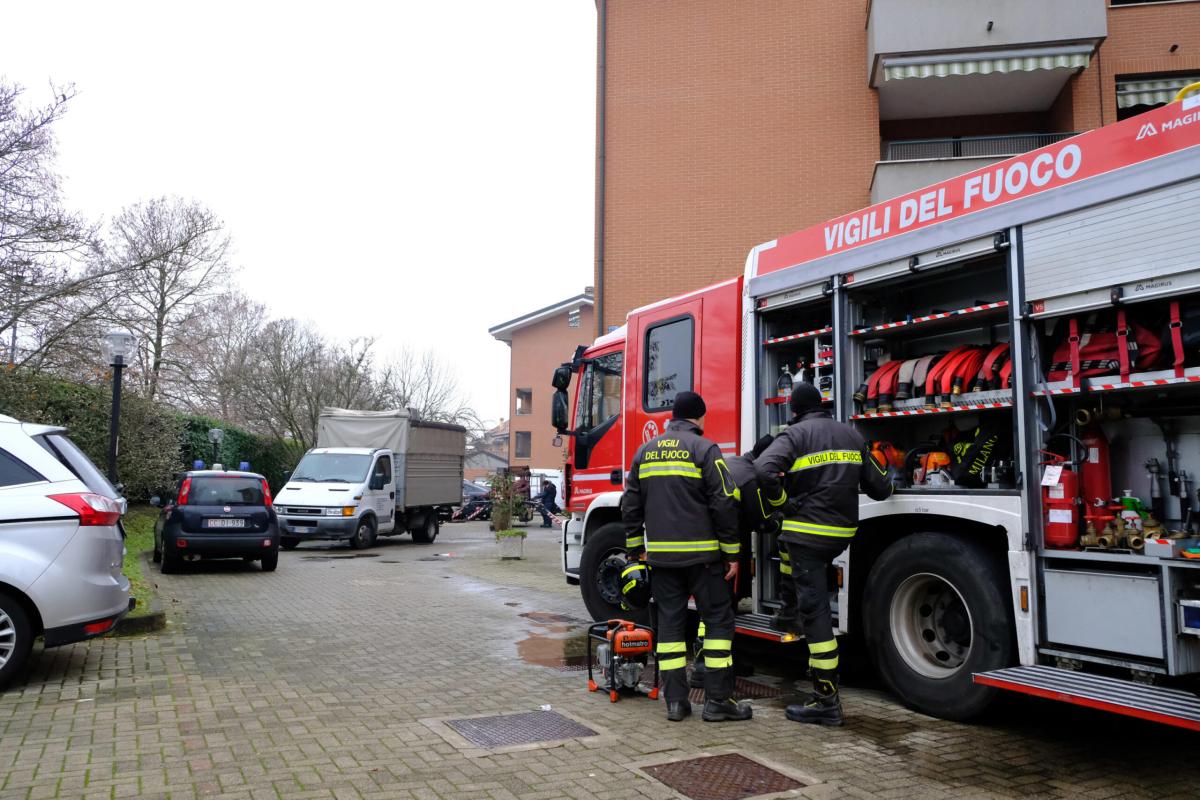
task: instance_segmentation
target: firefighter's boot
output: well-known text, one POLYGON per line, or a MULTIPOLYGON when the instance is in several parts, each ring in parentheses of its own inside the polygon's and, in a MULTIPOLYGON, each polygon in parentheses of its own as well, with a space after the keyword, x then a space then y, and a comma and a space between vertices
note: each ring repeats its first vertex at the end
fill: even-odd
POLYGON ((785 713, 789 720, 805 723, 829 726, 842 726, 844 721, 838 688, 838 677, 836 671, 822 670, 813 670, 814 690, 802 703, 788 706, 785 713))
POLYGON ((706 700, 702 714, 703 720, 709 722, 732 721, 739 721, 750 720, 753 715, 752 709, 749 705, 737 702, 731 698, 723 700, 706 700))
POLYGON ((688 700, 673 702, 667 702, 667 717, 669 721, 677 722, 682 720, 691 715, 692 711, 691 704, 688 700))

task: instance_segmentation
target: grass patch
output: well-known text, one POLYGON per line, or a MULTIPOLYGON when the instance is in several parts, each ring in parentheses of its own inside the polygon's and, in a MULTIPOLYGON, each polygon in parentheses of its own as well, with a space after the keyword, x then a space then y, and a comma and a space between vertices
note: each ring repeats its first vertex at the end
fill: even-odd
POLYGON ((126 552, 122 570, 131 582, 131 594, 138 601, 132 615, 139 616, 150 612, 150 601, 154 593, 152 584, 143 573, 141 553, 153 549, 154 525, 158 515, 158 509, 148 506, 131 506, 123 518, 123 522, 127 536, 125 544, 126 552))

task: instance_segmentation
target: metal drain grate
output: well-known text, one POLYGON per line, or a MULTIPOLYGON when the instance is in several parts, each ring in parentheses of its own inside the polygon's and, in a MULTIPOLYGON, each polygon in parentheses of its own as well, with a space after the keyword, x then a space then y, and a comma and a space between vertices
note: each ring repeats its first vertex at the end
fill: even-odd
POLYGON ((466 719, 450 720, 445 723, 473 744, 482 747, 501 747, 583 737, 596 736, 597 732, 553 711, 547 711, 466 719))
POLYGON ((765 794, 803 788, 804 784, 741 755, 735 753, 666 763, 643 768, 645 773, 692 800, 739 800, 765 794))
MULTIPOLYGON (((749 680, 738 676, 735 680, 733 695, 734 699, 767 699, 781 697, 785 694, 783 689, 749 680)), ((689 699, 693 702, 699 703, 705 700, 705 691, 701 688, 691 688, 689 692, 689 699)))

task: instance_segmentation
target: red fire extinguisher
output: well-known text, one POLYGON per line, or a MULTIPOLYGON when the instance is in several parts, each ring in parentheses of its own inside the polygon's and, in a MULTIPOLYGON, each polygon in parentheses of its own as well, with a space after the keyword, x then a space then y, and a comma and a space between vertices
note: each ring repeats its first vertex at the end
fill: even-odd
POLYGON ((1089 425, 1080 432, 1080 439, 1083 449, 1080 472, 1081 495, 1084 505, 1090 508, 1095 505, 1107 505, 1113 500, 1113 496, 1109 449, 1109 443, 1101 428, 1097 425, 1089 425))
POLYGON ((1077 547, 1079 538, 1079 477, 1073 470, 1070 460, 1058 454, 1042 451, 1050 459, 1041 463, 1049 466, 1062 467, 1056 483, 1042 486, 1042 501, 1044 513, 1044 541, 1046 546, 1051 548, 1066 549, 1077 547))

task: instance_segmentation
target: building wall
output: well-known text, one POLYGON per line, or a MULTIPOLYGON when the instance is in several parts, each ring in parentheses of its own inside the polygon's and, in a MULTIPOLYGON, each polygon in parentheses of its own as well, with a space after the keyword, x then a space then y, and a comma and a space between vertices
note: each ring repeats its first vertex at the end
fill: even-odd
POLYGON ((727 0, 607 0, 607 44, 605 278, 603 287, 605 325, 620 325, 631 308, 740 273, 751 246, 866 204, 879 140, 876 99, 865 78, 866 0, 743 0, 733 5, 727 0))
MULTIPOLYGON (((607 0, 606 191, 604 280, 595 279, 603 303, 604 327, 622 324, 629 309, 740 274, 750 247, 868 204, 881 133, 876 96, 865 77, 867 0, 742 0, 607 0)), ((1038 114, 883 123, 885 138, 945 136, 952 126, 961 135, 1086 130, 1116 121, 1115 83, 1117 75, 1200 71, 1200 2, 1180 2, 1107 8, 1108 36, 1088 69, 1071 79, 1050 109, 1038 114)))
POLYGON ((551 401, 554 391, 550 384, 553 370, 573 356, 578 345, 591 343, 595 337, 596 326, 592 306, 582 306, 579 327, 569 327, 567 312, 512 331, 509 400, 510 404, 509 465, 549 469, 562 469, 564 448, 555 448, 552 443, 555 433, 550 423, 551 401), (531 414, 516 415, 516 390, 520 389, 532 389, 531 414), (531 444, 530 458, 516 457, 518 432, 530 432, 531 444))

